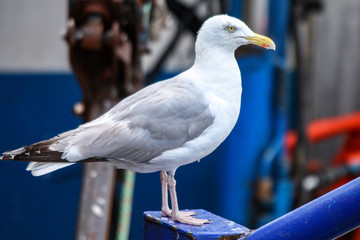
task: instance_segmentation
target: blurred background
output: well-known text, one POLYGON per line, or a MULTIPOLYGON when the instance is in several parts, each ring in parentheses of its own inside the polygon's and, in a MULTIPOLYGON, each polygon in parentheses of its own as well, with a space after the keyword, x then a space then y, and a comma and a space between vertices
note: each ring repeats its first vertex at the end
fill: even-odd
MULTIPOLYGON (((176 75, 193 64, 195 35, 204 20, 216 14, 225 13, 241 19, 255 32, 269 36, 278 45, 275 52, 249 46, 238 49, 236 53, 243 80, 242 108, 237 125, 226 141, 212 154, 199 162, 179 168, 176 175, 178 196, 181 209, 204 209, 251 228, 256 228, 360 175, 360 1, 356 0, 192 0, 54 1, 29 0, 25 1, 1 0, 0 5, 0 152, 16 148, 53 137, 99 115, 121 99, 146 85, 176 75)), ((92 196, 82 185, 88 171, 80 164, 40 177, 34 177, 25 170, 27 163, 0 161, 0 239, 80 239, 80 233, 86 229, 80 221, 87 213, 82 207, 92 196)), ((106 197, 109 213, 99 218, 107 227, 92 230, 102 232, 107 239, 142 239, 143 211, 161 209, 160 174, 136 174, 136 178, 125 171, 109 170, 103 174, 111 180, 98 179, 102 183, 109 182, 112 190, 106 197)), ((355 231, 342 238, 347 239, 360 239, 360 235, 355 231)))

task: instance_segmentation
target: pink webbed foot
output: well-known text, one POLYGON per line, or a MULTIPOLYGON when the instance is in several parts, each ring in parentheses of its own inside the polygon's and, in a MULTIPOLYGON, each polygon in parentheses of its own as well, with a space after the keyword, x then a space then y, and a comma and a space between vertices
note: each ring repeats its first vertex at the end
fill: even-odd
POLYGON ((200 226, 207 223, 211 223, 211 221, 207 219, 198 219, 193 217, 188 213, 195 213, 193 212, 178 212, 178 213, 173 215, 172 217, 173 221, 175 221, 186 224, 191 225, 195 225, 200 226))
MULTIPOLYGON (((162 209, 161 212, 161 216, 166 217, 172 217, 172 209, 171 211, 168 207, 167 209, 162 209)), ((193 216, 197 214, 196 212, 188 211, 180 211, 180 214, 183 216, 190 217, 188 216, 193 216)))

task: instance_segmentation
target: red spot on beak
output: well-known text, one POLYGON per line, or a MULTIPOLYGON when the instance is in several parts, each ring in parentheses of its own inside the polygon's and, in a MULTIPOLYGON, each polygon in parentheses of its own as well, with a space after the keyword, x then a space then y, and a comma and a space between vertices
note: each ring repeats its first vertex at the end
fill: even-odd
POLYGON ((263 43, 262 46, 264 48, 269 48, 269 44, 263 43))

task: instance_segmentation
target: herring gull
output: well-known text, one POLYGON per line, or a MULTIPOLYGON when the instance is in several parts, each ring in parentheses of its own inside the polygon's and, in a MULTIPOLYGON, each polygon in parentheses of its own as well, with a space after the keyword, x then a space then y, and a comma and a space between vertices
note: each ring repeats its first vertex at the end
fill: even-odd
POLYGON ((269 49, 275 50, 275 44, 268 38, 255 33, 243 22, 235 18, 225 15, 217 15, 205 21, 198 33, 195 45, 195 62, 191 68, 172 78, 151 85, 124 99, 106 113, 94 120, 50 139, 11 151, 4 152, 2 159, 7 160, 30 161, 27 169, 35 176, 43 175, 79 162, 94 161, 108 162, 121 169, 126 169, 142 173, 160 171, 162 198, 161 214, 181 223, 196 225, 200 225, 210 222, 206 219, 196 219, 191 212, 183 212, 179 211, 175 186, 176 182, 174 176, 178 167, 197 161, 214 151, 225 139, 230 133, 237 121, 240 111, 242 87, 240 71, 234 55, 235 50, 242 45, 253 44, 269 49), (168 189, 170 193, 172 211, 168 205, 168 189))

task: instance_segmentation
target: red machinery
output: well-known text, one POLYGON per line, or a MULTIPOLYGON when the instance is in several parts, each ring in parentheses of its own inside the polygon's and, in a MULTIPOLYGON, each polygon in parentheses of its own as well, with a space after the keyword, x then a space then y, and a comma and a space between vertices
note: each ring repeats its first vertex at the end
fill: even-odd
MULTIPOLYGON (((332 162, 333 166, 338 166, 342 165, 351 166, 360 166, 360 112, 355 113, 342 116, 317 120, 310 123, 307 128, 307 135, 309 140, 314 143, 325 140, 330 138, 341 134, 345 134, 346 136, 345 142, 334 158, 332 162)), ((354 177, 348 176, 336 182, 335 188, 349 181, 354 177)))

